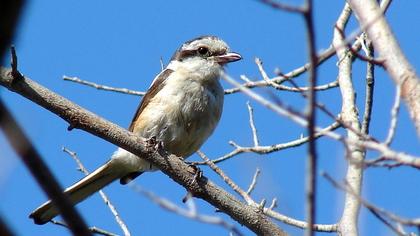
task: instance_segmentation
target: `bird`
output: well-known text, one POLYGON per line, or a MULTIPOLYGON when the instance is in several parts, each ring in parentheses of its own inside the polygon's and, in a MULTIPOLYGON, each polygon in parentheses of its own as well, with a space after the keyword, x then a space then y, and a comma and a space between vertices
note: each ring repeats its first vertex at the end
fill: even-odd
MULTIPOLYGON (((185 42, 176 50, 167 66, 155 78, 141 101, 129 126, 128 130, 143 138, 156 140, 167 153, 173 154, 184 159, 194 154, 214 131, 220 119, 223 109, 224 91, 219 81, 221 74, 228 63, 234 62, 242 59, 241 55, 231 51, 228 45, 217 36, 204 35, 185 42)), ((122 148, 118 148, 107 162, 88 175, 64 190, 72 204, 76 205, 114 181, 120 179, 120 184, 127 184, 144 172, 157 171, 157 167, 122 148)), ((50 221, 60 213, 57 207, 49 200, 33 211, 29 217, 33 219, 35 224, 44 224, 50 221)))

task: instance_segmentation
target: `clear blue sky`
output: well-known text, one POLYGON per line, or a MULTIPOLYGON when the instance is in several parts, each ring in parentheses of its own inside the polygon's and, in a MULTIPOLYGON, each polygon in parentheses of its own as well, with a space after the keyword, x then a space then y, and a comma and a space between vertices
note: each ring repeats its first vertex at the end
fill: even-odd
MULTIPOLYGON (((20 69, 25 75, 78 104, 123 127, 127 127, 140 99, 134 96, 101 91, 61 80, 63 75, 74 76, 102 84, 144 91, 160 69, 160 57, 166 63, 182 42, 203 34, 214 34, 225 40, 234 51, 241 53, 244 59, 229 66, 228 73, 237 79, 241 73, 255 80, 261 79, 254 63, 254 57, 261 57, 270 76, 277 67, 285 73, 307 62, 303 20, 300 16, 275 10, 256 1, 151 1, 144 3, 137 1, 27 1, 15 42, 20 69)), ((89 169, 93 170, 106 161, 116 147, 81 130, 66 131, 67 124, 56 116, 19 96, 0 88, 0 96, 8 105, 62 185, 68 186, 82 177, 72 159, 60 150, 64 146, 75 151, 89 169)), ((246 189, 257 166, 263 170, 254 195, 255 200, 278 198, 280 213, 304 220, 304 186, 306 147, 300 147, 269 155, 243 154, 220 165, 232 179, 246 189)), ((67 230, 55 225, 34 225, 28 217, 29 213, 47 198, 10 148, 0 131, 0 213, 18 235, 69 235, 67 230)), ((226 231, 217 226, 203 224, 181 217, 162 209, 128 188, 115 183, 105 189, 134 235, 228 235, 226 231)), ((375 204, 407 217, 419 217, 420 209, 419 171, 405 166, 394 170, 370 169, 365 172, 363 197, 375 204)), ((231 150, 228 141, 233 140, 241 145, 252 145, 252 139, 245 102, 250 99, 240 94, 226 96, 223 117, 215 133, 201 149, 212 158, 218 157, 231 150)), ((420 36, 411 25, 420 22, 420 4, 415 1, 394 1, 387 15, 406 55, 416 68, 420 67, 420 36)), ((305 130, 285 118, 280 117, 251 101, 256 113, 255 118, 263 146, 289 141, 299 137, 305 130)), ((381 69, 377 69, 373 117, 371 129, 374 136, 383 141, 389 124, 389 110, 395 94, 393 83, 381 69)), ((343 1, 326 0, 315 2, 315 19, 318 51, 328 47, 331 40, 334 22, 342 9, 343 1)), ((324 179, 319 178, 317 223, 333 223, 338 220, 342 209, 343 193, 335 189, 324 179)), ((327 139, 320 139, 319 144, 319 171, 325 171, 342 181, 346 169, 342 146, 327 139)), ((181 200, 186 192, 166 176, 157 172, 143 175, 135 181, 145 188, 182 206, 181 200)), ((88 224, 121 234, 110 212, 97 195, 78 206, 88 224)), ((419 156, 419 140, 403 106, 396 139, 392 147, 419 156)), ((363 208, 360 219, 361 235, 389 235, 390 231, 363 208)), ((356 62, 353 76, 357 94, 359 110, 363 112, 364 88, 364 64, 356 62)), ((331 82, 337 77, 336 58, 319 67, 319 83, 331 82)), ((319 95, 319 99, 337 114, 340 109, 340 92, 336 89, 319 95)), ((304 110, 305 102, 299 95, 286 92, 274 92, 282 101, 300 110, 304 110)), ((200 213, 214 214, 214 208, 198 199, 200 213)), ((301 235, 303 231, 280 223, 282 227, 293 235, 301 235)), ((226 187, 208 168, 203 167, 204 173, 214 181, 226 187)), ((321 115, 318 123, 325 126, 331 122, 321 115)), ((247 228, 238 226, 245 235, 253 235, 247 228)), ((302 85, 306 84, 305 75, 295 80, 302 85)), ((355 19, 351 20, 349 32, 356 28, 355 19)), ((378 153, 369 153, 368 157, 375 157, 378 153)), ((231 222, 229 217, 216 213, 231 222)))

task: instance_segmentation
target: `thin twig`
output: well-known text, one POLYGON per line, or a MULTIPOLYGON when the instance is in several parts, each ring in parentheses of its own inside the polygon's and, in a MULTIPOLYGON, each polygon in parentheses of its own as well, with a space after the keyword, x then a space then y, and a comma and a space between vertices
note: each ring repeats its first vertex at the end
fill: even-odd
MULTIPOLYGON (((295 84, 294 83, 295 87, 291 87, 280 84, 271 80, 264 69, 262 64, 262 60, 259 58, 255 58, 255 62, 261 75, 263 79, 267 84, 268 85, 276 89, 277 90, 293 92, 299 92, 301 93, 309 90, 311 88, 309 87, 300 87, 295 84)), ((337 80, 326 84, 313 87, 314 90, 319 91, 327 90, 333 88, 338 87, 338 82, 337 80)), ((293 82, 293 80, 292 80, 288 80, 286 81, 293 82)), ((281 75, 283 74, 279 72, 277 74, 281 75)), ((283 82, 285 81, 280 81, 283 82)))
POLYGON ((257 133, 257 130, 254 121, 253 108, 251 106, 249 100, 247 103, 247 106, 249 114, 249 121, 253 137, 254 146, 259 146, 259 141, 257 133))
POLYGON ((389 128, 387 137, 385 141, 384 142, 385 145, 389 146, 391 143, 395 134, 396 126, 397 128, 398 116, 399 110, 401 102, 401 86, 397 84, 396 89, 395 100, 393 106, 391 110, 391 119, 390 126, 389 128))
MULTIPOLYGON (((372 64, 380 66, 383 66, 384 62, 384 60, 377 59, 373 58, 373 53, 371 57, 370 55, 365 56, 361 54, 356 50, 355 51, 348 40, 343 40, 342 43, 342 44, 346 44, 346 48, 352 55, 353 56, 361 60, 369 63, 372 64)), ((335 28, 341 35, 343 39, 346 39, 348 38, 342 29, 336 25, 335 28)), ((362 38, 364 33, 361 34, 363 35, 357 37, 355 38, 362 38)), ((359 31, 358 30, 356 34, 353 35, 359 35, 359 31)), ((342 47, 342 45, 339 45, 337 44, 338 47, 342 47)))
MULTIPOLYGON (((108 207, 114 216, 117 223, 119 225, 125 236, 130 236, 131 234, 128 228, 124 222, 121 218, 115 207, 111 202, 106 194, 101 190, 99 192, 104 202, 108 207)), ((69 154, 72 159, 76 162, 78 166, 80 171, 86 175, 90 174, 89 173, 89 172, 84 166, 78 157, 76 153, 72 151, 65 147, 61 148, 65 153, 69 154)))
POLYGON ((145 92, 136 91, 125 88, 117 88, 104 85, 102 85, 92 82, 84 80, 79 79, 81 78, 75 77, 63 76, 63 80, 77 83, 95 88, 99 90, 111 91, 116 92, 133 95, 140 96, 144 96, 145 94, 145 92))
MULTIPOLYGON (((370 136, 366 135, 361 139, 350 139, 343 136, 337 133, 328 130, 324 130, 319 127, 314 127, 317 131, 328 137, 341 142, 347 147, 348 145, 352 145, 356 148, 366 148, 378 151, 385 157, 390 160, 394 160, 402 163, 405 165, 411 166, 416 168, 420 168, 420 158, 404 153, 395 151, 390 148, 382 143, 378 142, 370 136)), ((285 116, 294 122, 304 127, 307 127, 307 121, 303 117, 303 115, 295 111, 290 109, 283 106, 279 103, 274 103, 269 101, 253 91, 243 86, 225 73, 222 73, 222 78, 229 83, 233 85, 238 87, 244 94, 250 97, 264 106, 281 116, 285 116)), ((360 163, 361 165, 364 163, 360 163)))
MULTIPOLYGON (((264 204, 258 204, 249 196, 247 192, 244 191, 231 180, 228 176, 224 174, 222 170, 209 160, 207 156, 199 150, 198 154, 209 166, 213 170, 220 176, 221 176, 224 181, 236 192, 250 205, 262 209, 264 213, 273 218, 288 224, 304 229, 308 226, 307 222, 297 220, 286 216, 272 210, 274 202, 269 208, 264 207, 264 204)), ((314 230, 318 231, 327 232, 335 232, 337 229, 337 225, 327 225, 313 224, 312 226, 314 230)))
MULTIPOLYGON (((269 209, 268 207, 263 209, 264 213, 272 218, 282 222, 286 224, 294 226, 302 229, 306 229, 308 227, 308 223, 307 222, 298 220, 284 215, 272 210, 270 205, 269 209)), ((314 231, 323 232, 337 232, 338 228, 338 224, 314 224, 313 223, 312 228, 314 231)))
POLYGON ((242 234, 235 226, 223 220, 222 218, 208 215, 198 214, 194 203, 192 198, 188 198, 187 204, 189 209, 187 210, 182 208, 178 206, 172 202, 157 195, 150 191, 144 189, 132 182, 130 182, 129 185, 134 191, 139 193, 146 197, 154 203, 166 210, 185 217, 205 223, 218 225, 236 234, 236 235, 241 236, 242 234))
MULTIPOLYGON (((310 61, 302 66, 295 69, 285 74, 282 74, 270 79, 270 81, 276 83, 276 84, 280 84, 291 79, 296 77, 306 72, 311 66, 310 61)), ((316 65, 320 65, 321 64, 334 55, 335 51, 331 44, 329 47, 319 54, 317 56, 318 61, 317 61, 316 65)), ((242 84, 242 86, 247 88, 264 87, 269 85, 265 80, 262 80, 258 81, 252 81, 242 84)), ((234 86, 236 87, 229 89, 225 89, 225 94, 230 94, 235 93, 240 91, 239 87, 234 86)))
MULTIPOLYGON (((243 147, 236 144, 234 150, 229 153, 222 156, 218 158, 211 160, 213 163, 217 163, 225 161, 239 154, 244 153, 248 153, 250 152, 260 154, 267 154, 285 149, 290 148, 296 147, 304 144, 308 142, 309 138, 306 136, 300 137, 298 139, 283 143, 266 146, 259 146, 243 147)), ((340 125, 338 122, 334 122, 334 123, 322 129, 323 130, 316 133, 315 138, 318 138, 323 136, 325 132, 334 130, 340 127, 340 125)), ((198 165, 203 165, 207 163, 203 162, 191 162, 191 164, 198 165)))
MULTIPOLYGON (((88 230, 93 233, 100 235, 109 236, 118 236, 118 235, 107 231, 97 227, 89 227, 88 230)), ((62 226, 63 227, 68 228, 68 225, 66 223, 52 219, 50 222, 56 225, 62 226)))
POLYGON ((248 77, 244 75, 240 75, 240 77, 239 78, 243 81, 247 83, 250 82, 248 83, 252 83, 252 82, 248 77))
MULTIPOLYGON (((372 62, 368 61, 366 71, 367 69, 366 76, 366 92, 364 116, 363 118, 361 131, 364 135, 369 133, 369 127, 372 114, 373 97, 374 89, 374 84, 375 80, 374 76, 375 68, 374 64, 372 62)), ((364 50, 367 57, 373 57, 374 53, 374 51, 372 43, 367 37, 366 33, 363 33, 360 39, 360 40, 365 42, 365 47, 362 47, 364 50)))
MULTIPOLYGON (((316 101, 315 106, 318 108, 331 118, 338 122, 345 128, 355 133, 359 136, 365 139, 369 139, 373 140, 374 139, 370 137, 359 131, 348 125, 339 118, 336 116, 325 107, 325 105, 317 102, 316 101)), ((282 85, 278 85, 270 80, 269 79, 262 65, 262 61, 259 59, 257 57, 255 61, 262 76, 264 81, 265 81, 273 87, 275 88, 279 86, 284 86, 282 85)), ((305 91, 309 89, 309 87, 299 87, 296 83, 296 82, 292 80, 288 80, 288 82, 292 84, 294 86, 293 90, 300 92, 300 93, 304 98, 308 99, 308 95, 303 91, 305 91), (306 88, 306 90, 301 89, 306 88)), ((337 82, 337 86, 338 84, 338 80, 334 82, 331 83, 333 83, 337 82)), ((314 86, 314 90, 316 90, 315 88, 318 86, 314 86)))
POLYGON ((260 175, 261 171, 258 167, 255 172, 251 183, 247 191, 245 192, 249 195, 251 195, 251 194, 255 187, 257 182, 258 176, 260 175))
MULTIPOLYGON (((255 64, 257 64, 258 69, 263 79, 267 84, 268 85, 278 90, 293 92, 299 92, 301 93, 309 90, 311 88, 309 87, 300 87, 291 80, 287 80, 287 81, 292 82, 295 87, 291 87, 279 84, 275 82, 269 78, 266 71, 265 71, 260 58, 255 58, 255 64)), ((313 87, 313 89, 317 91, 321 91, 333 88, 338 87, 338 82, 337 80, 326 84, 320 85, 313 87)), ((282 75, 282 73, 278 72, 277 73, 277 74, 282 75)))
MULTIPOLYGON (((291 87, 283 85, 279 85, 274 83, 270 83, 271 86, 278 90, 294 92, 305 92, 309 90, 311 88, 309 87, 291 87)), ((316 91, 324 91, 329 89, 338 87, 339 85, 338 81, 337 80, 321 85, 315 86, 313 89, 316 91)), ((288 82, 292 82, 294 80, 288 80, 288 82)))
POLYGON ((272 201, 272 202, 268 209, 271 210, 272 210, 277 207, 277 200, 278 202, 277 198, 273 198, 272 201))
POLYGON ((161 56, 160 58, 160 62, 161 70, 162 72, 165 68, 165 66, 163 62, 163 58, 161 56))
POLYGON ((212 162, 210 160, 203 152, 199 151, 197 151, 197 154, 205 161, 207 165, 221 177, 225 182, 226 183, 236 192, 245 200, 247 204, 251 206, 255 206, 257 205, 247 193, 243 190, 235 183, 218 167, 212 162))

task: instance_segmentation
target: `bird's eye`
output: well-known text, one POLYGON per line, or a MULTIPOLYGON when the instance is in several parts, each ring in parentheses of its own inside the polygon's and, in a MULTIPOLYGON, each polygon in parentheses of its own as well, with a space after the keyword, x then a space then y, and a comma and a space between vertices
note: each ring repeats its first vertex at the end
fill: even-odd
POLYGON ((199 47, 198 50, 197 50, 200 55, 207 55, 209 51, 208 48, 204 47, 199 47))

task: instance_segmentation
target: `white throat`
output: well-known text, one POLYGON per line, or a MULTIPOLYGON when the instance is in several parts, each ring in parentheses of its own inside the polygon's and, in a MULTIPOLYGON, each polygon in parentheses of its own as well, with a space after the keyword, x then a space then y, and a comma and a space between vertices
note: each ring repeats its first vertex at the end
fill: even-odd
POLYGON ((208 60, 196 57, 192 57, 186 59, 182 61, 171 61, 167 68, 179 72, 184 72, 197 77, 208 80, 211 79, 211 80, 218 79, 223 68, 222 66, 212 60, 208 60))

